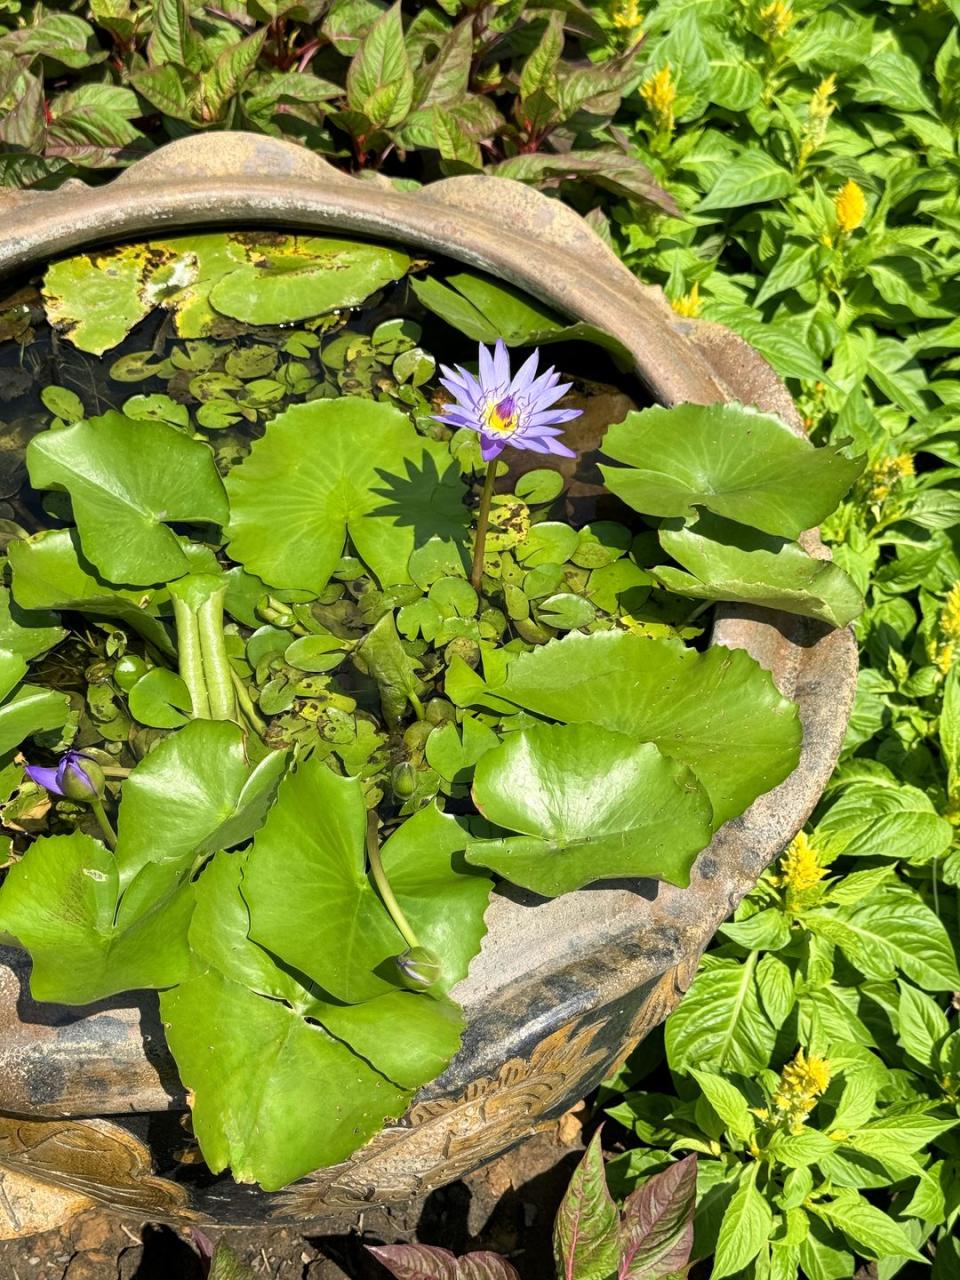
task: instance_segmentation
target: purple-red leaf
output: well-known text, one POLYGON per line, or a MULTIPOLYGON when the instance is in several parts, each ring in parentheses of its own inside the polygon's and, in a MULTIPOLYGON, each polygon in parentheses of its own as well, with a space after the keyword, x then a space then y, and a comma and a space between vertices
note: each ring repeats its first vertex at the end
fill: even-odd
POLYGON ((506 1260, 493 1252, 483 1251, 471 1253, 459 1258, 446 1249, 418 1244, 400 1244, 389 1246, 367 1246, 369 1252, 398 1280, 520 1280, 517 1272, 506 1260))
POLYGON ((554 1226, 554 1250, 559 1277, 563 1280, 610 1280, 617 1275, 619 1256, 618 1224, 619 1218, 617 1208, 607 1188, 599 1129, 574 1174, 559 1210, 554 1226))
POLYGON ((696 1199, 696 1155, 691 1155, 652 1177, 625 1201, 620 1231, 621 1256, 619 1280, 664 1280, 683 1269, 689 1260, 693 1239, 692 1217, 696 1199))

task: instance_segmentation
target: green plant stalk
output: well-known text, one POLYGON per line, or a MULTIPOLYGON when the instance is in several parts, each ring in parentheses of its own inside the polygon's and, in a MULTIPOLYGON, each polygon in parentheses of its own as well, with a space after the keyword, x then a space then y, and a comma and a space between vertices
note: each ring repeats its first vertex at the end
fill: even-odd
POLYGON ((368 812, 366 846, 372 875, 383 904, 406 942, 410 948, 419 948, 421 944, 405 916, 393 892, 385 873, 381 860, 378 835, 378 822, 376 812, 368 812))
POLYGON ((232 670, 227 653, 223 628, 223 603, 226 587, 209 595, 197 612, 197 620, 202 658, 203 676, 209 701, 210 717, 219 720, 237 720, 238 712, 232 670))
POLYGON ((115 849, 117 842, 117 835, 106 814, 102 800, 98 798, 90 799, 90 806, 104 837, 105 841, 110 849, 115 849))
POLYGON ((184 601, 172 594, 177 634, 179 673, 190 694, 194 717, 198 719, 211 719, 210 706, 204 674, 204 667, 197 613, 184 601))
POLYGON ((262 738, 267 728, 265 721, 261 718, 252 699, 245 683, 231 666, 231 676, 240 710, 252 729, 262 738))
POLYGON ((473 561, 470 580, 475 590, 480 590, 483 569, 485 548, 494 484, 496 476, 497 461, 494 459, 488 463, 486 474, 478 508, 473 561))

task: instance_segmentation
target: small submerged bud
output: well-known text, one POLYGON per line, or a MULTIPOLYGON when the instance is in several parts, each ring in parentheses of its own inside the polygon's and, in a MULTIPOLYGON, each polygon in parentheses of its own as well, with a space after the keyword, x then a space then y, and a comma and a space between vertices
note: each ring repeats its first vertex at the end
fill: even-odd
POLYGON ((440 961, 433 952, 423 947, 412 947, 394 958, 400 982, 408 989, 414 991, 423 991, 433 986, 439 978, 441 973, 440 961))
POLYGON ((397 799, 408 799, 415 794, 418 784, 418 771, 410 762, 401 762, 394 767, 391 777, 391 784, 394 795, 397 799))

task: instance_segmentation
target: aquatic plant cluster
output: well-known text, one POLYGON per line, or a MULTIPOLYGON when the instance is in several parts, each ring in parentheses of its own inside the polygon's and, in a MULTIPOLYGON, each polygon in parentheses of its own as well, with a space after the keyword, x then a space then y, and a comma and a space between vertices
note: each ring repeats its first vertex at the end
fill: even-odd
POLYGON ((41 389, 43 412, 25 449, 29 486, 11 498, 5 532, 8 584, 0 594, 2 818, 14 835, 0 895, 0 932, 31 952, 34 996, 76 1006, 131 989, 158 989, 166 1036, 191 1100, 193 1129, 208 1166, 272 1189, 349 1156, 444 1068, 457 1050, 464 1022, 453 992, 480 946, 491 890, 500 879, 549 898, 606 878, 651 876, 682 885, 715 830, 789 775, 800 755, 797 709, 746 652, 697 646, 711 601, 739 599, 846 626, 862 603, 845 571, 804 551, 799 534, 829 516, 863 467, 839 447, 816 448, 776 418, 739 405, 634 409, 616 423, 585 428, 590 406, 628 403, 623 395, 558 373, 536 349, 583 333, 502 284, 369 243, 231 231, 98 251, 51 264, 37 298, 55 330, 36 325, 64 382, 41 389), (572 519, 570 487, 601 459, 602 510, 572 519), (475 326, 499 325, 520 359, 498 338, 477 347, 475 326), (438 377, 427 329, 450 362, 438 377))

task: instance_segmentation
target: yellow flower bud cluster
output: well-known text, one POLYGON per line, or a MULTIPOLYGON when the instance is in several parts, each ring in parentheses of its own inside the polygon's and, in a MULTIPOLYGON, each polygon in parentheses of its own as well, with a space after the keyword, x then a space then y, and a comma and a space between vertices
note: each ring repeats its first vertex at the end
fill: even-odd
POLYGON ((831 73, 815 88, 810 101, 799 150, 799 160, 801 169, 822 143, 826 134, 828 121, 835 108, 832 98, 837 86, 836 74, 831 73))
POLYGON ((803 894, 816 887, 827 874, 827 869, 822 863, 817 847, 806 833, 801 831, 789 845, 780 862, 780 874, 776 879, 779 886, 785 888, 789 897, 794 898, 803 894))
POLYGON ((865 477, 865 498, 867 503, 874 508, 880 508, 895 491, 903 480, 915 474, 913 454, 904 453, 891 457, 883 458, 871 466, 865 477))
POLYGON ((674 299, 671 303, 672 308, 677 315, 687 318, 694 318, 699 314, 702 304, 699 289, 699 282, 695 281, 687 292, 678 298, 674 299))
POLYGON ((794 14, 791 7, 782 0, 773 0, 758 11, 762 27, 762 38, 771 43, 776 40, 783 38, 790 30, 794 22, 794 14))
POLYGON ((771 1098, 772 1116, 775 1122, 793 1133, 801 1132, 805 1122, 819 1099, 827 1089, 831 1078, 831 1068, 828 1060, 814 1056, 807 1057, 801 1047, 794 1059, 783 1068, 777 1088, 771 1098))
POLYGON ((674 107, 677 94, 676 83, 673 79, 670 64, 668 63, 640 86, 640 92, 653 117, 658 129, 666 133, 672 132, 674 125, 674 107))
POLYGON ((928 643, 928 658, 945 676, 954 664, 960 644, 960 582, 956 582, 949 591, 939 617, 937 627, 937 634, 928 643))
POLYGON ((866 202, 863 190, 853 179, 849 179, 834 197, 834 204, 838 227, 845 234, 849 234, 861 225, 866 213, 866 202))
POLYGON ((628 32, 632 32, 638 29, 643 23, 643 15, 640 11, 638 0, 614 0, 610 12, 610 20, 615 28, 628 32))

